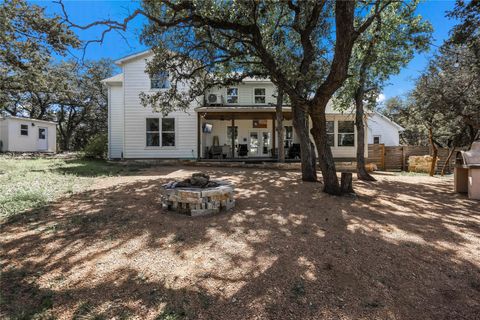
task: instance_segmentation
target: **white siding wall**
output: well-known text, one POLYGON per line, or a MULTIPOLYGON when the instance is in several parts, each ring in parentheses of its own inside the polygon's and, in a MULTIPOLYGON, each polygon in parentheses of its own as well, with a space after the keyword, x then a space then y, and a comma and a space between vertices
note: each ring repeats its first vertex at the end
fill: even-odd
POLYGON ((197 158, 197 118, 194 109, 197 105, 192 105, 188 113, 181 111, 174 112, 168 115, 169 118, 175 118, 176 134, 176 147, 146 147, 146 119, 153 117, 163 118, 161 114, 153 112, 152 108, 146 108, 140 105, 139 94, 142 92, 151 92, 149 75, 145 73, 145 61, 143 57, 129 62, 123 65, 124 81, 124 158, 197 158))
POLYGON ((385 119, 381 116, 373 112, 368 118, 367 124, 368 126, 368 143, 373 145, 374 136, 380 136, 380 143, 384 144, 387 146, 400 146, 399 132, 398 128, 393 124, 389 121, 385 119))
POLYGON ((49 152, 56 152, 56 124, 37 121, 30 119, 25 119, 7 118, 4 122, 7 127, 8 133, 7 132, 8 140, 6 151, 19 152, 36 152, 40 151, 49 152), (47 129, 47 150, 39 150, 38 145, 38 131, 41 127, 47 129), (22 136, 20 132, 21 123, 28 126, 28 136, 22 136), (35 126, 30 125, 34 122, 35 126))
MULTIPOLYGON (((254 97, 254 88, 265 88, 266 96, 266 104, 272 103, 276 103, 276 99, 273 95, 275 94, 276 90, 275 86, 271 83, 265 82, 258 82, 252 83, 248 82, 228 87, 229 88, 238 88, 238 103, 233 105, 263 105, 261 104, 255 104, 254 97)), ((219 88, 215 88, 209 91, 210 92, 206 94, 207 98, 209 94, 214 93, 212 94, 222 95, 223 97, 224 104, 228 105, 227 102, 227 87, 221 87, 219 88)))
POLYGON ((109 86, 109 118, 108 122, 109 128, 109 158, 114 159, 118 159, 122 157, 123 150, 124 122, 124 116, 123 109, 124 111, 123 100, 123 87, 119 85, 109 86))

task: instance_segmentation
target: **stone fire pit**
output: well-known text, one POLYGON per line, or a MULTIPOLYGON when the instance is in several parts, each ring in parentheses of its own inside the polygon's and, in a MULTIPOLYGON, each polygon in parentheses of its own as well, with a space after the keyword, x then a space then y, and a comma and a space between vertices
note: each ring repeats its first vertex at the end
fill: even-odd
POLYGON ((163 185, 161 191, 161 199, 163 208, 192 216, 199 216, 217 213, 224 210, 228 210, 234 207, 235 203, 234 196, 234 189, 232 185, 224 181, 211 181, 208 175, 201 173, 194 173, 191 177, 182 181, 173 181, 163 185))

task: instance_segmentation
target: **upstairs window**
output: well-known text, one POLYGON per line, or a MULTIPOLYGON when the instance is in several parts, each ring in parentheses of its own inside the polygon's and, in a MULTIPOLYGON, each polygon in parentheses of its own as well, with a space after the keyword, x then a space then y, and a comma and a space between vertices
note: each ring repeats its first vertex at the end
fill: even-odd
POLYGON ((234 104, 238 103, 238 88, 227 88, 227 103, 230 104, 234 104))
POLYGON ((380 144, 380 136, 376 135, 378 136, 374 136, 373 139, 373 143, 376 144, 380 144))
POLYGON ((22 124, 20 126, 20 134, 23 136, 28 136, 28 125, 22 124))
POLYGON ((266 92, 265 88, 255 88, 254 91, 254 103, 257 104, 265 104, 266 102, 266 92))
POLYGON ((156 75, 151 76, 150 82, 151 86, 151 89, 166 89, 170 88, 169 76, 169 72, 167 71, 163 71, 155 74, 156 75))
POLYGON ((146 121, 146 146, 149 147, 159 146, 159 119, 157 118, 147 118, 146 121))
POLYGON ((332 147, 335 145, 334 138, 335 134, 334 127, 334 121, 327 121, 326 123, 327 141, 328 145, 332 147))
POLYGON ((162 136, 161 138, 163 147, 170 147, 175 146, 175 119, 173 118, 162 118, 162 136))
POLYGON ((338 146, 353 146, 355 145, 354 122, 352 121, 338 121, 338 146))

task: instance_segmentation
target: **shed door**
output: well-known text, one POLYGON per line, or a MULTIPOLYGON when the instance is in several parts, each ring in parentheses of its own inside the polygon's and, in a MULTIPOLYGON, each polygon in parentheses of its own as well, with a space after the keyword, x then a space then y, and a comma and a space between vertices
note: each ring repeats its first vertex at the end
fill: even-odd
POLYGON ((49 150, 48 149, 48 138, 47 136, 48 132, 47 128, 38 127, 38 150, 43 151, 49 150))

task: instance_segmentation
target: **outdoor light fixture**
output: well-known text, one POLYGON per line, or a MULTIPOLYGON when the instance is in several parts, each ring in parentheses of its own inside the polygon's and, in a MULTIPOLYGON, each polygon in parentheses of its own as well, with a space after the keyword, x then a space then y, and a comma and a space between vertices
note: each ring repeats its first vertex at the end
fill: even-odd
POLYGON ((456 60, 454 64, 454 67, 457 68, 459 67, 459 62, 458 53, 456 56, 456 60))

